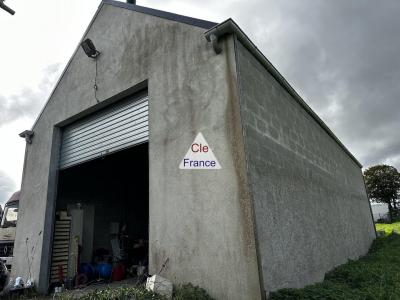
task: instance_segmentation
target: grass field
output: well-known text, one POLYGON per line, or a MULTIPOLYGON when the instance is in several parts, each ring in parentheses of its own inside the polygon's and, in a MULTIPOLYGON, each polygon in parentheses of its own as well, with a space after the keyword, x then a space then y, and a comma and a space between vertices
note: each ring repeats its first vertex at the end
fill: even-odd
POLYGON ((368 254, 357 261, 350 261, 346 264, 338 267, 327 274, 323 282, 300 289, 286 289, 275 292, 271 295, 271 299, 276 300, 285 299, 289 300, 293 299, 310 299, 314 300, 325 299, 329 300, 348 299, 370 300, 374 299, 381 300, 391 300, 400 299, 400 222, 391 224, 377 224, 377 230, 385 230, 385 235, 375 240, 368 254))
POLYGON ((400 222, 395 222, 397 223, 387 224, 376 224, 376 229, 377 231, 384 230, 386 235, 391 233, 394 232, 400 234, 400 222))

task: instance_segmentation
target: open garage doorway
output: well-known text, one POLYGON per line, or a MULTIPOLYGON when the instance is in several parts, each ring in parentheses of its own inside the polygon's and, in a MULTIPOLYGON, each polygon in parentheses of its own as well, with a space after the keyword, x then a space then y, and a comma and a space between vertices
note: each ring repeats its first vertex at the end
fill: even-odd
POLYGON ((149 175, 148 142, 67 168, 59 172, 55 227, 53 237, 53 248, 51 272, 51 283, 69 282, 69 285, 81 285, 96 281, 116 281, 144 274, 148 266, 149 191, 149 175))

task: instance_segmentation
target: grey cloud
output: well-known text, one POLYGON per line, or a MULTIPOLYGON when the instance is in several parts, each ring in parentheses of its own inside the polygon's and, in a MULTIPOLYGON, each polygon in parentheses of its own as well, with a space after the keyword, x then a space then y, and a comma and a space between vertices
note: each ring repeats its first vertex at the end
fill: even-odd
MULTIPOLYGON (((392 164, 400 169, 400 146, 398 134, 400 130, 400 39, 398 39, 400 2, 396 0, 389 0, 382 2, 371 0, 359 0, 347 1, 283 0, 207 1, 201 3, 213 13, 220 12, 220 21, 229 17, 233 18, 306 101, 328 125, 356 157, 366 166, 383 162, 392 164)), ((172 5, 175 1, 167 1, 172 5)))
POLYGON ((14 181, 3 172, 0 169, 0 204, 4 209, 4 203, 8 200, 12 193, 16 191, 16 186, 14 181))
POLYGON ((392 0, 381 3, 372 0, 364 1, 287 1, 254 1, 237 8, 239 22, 256 40, 261 49, 295 88, 326 122, 350 150, 366 165, 384 162, 390 162, 399 168, 400 145, 398 135, 400 131, 400 61, 399 57, 400 41, 397 37, 400 26, 398 15, 400 8, 400 2, 392 0), (275 28, 267 31, 263 26, 275 28))
MULTIPOLYGON (((391 163, 400 169, 400 149, 398 134, 400 130, 400 61, 399 57, 400 42, 398 38, 400 2, 396 0, 378 2, 374 0, 330 1, 303 0, 299 1, 285 0, 212 1, 206 0, 200 4, 193 0, 186 0, 194 5, 200 5, 214 14, 218 11, 220 21, 232 16, 306 101, 326 122, 349 149, 366 166, 382 162, 391 163)), ((18 115, 25 114, 36 115, 45 100, 41 93, 27 90, 15 96, 14 103, 9 102, 4 106, 4 99, 0 99, 0 125, 18 115)), ((172 7, 179 5, 177 0, 162 1, 164 7, 172 7)), ((161 0, 154 0, 148 2, 161 3, 161 0)), ((44 81, 43 86, 51 83, 44 81)))
POLYGON ((54 85, 55 81, 59 74, 60 68, 60 64, 54 64, 47 67, 43 70, 43 76, 41 81, 38 85, 36 89, 29 88, 25 88, 20 91, 20 93, 6 97, 6 96, 0 94, 0 126, 19 118, 26 117, 35 118, 47 99, 49 93, 54 85))

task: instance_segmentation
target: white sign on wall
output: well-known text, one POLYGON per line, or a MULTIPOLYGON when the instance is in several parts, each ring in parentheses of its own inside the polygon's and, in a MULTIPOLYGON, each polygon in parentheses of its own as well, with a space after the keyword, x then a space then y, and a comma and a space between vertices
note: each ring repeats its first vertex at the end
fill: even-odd
POLYGON ((179 167, 181 169, 222 169, 219 163, 201 132, 199 132, 192 144, 190 146, 188 151, 182 160, 179 167))

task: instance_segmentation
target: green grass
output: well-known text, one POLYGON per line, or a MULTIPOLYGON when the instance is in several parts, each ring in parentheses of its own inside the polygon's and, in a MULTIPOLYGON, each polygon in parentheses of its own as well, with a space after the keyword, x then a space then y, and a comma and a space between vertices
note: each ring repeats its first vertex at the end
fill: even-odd
MULTIPOLYGON (((78 293, 73 293, 73 291, 67 291, 57 295, 56 297, 49 296, 45 297, 34 293, 18 296, 0 296, 0 299, 9 300, 15 299, 22 300, 26 299, 35 300, 47 300, 51 299, 66 300, 168 300, 167 298, 152 292, 146 290, 144 286, 140 285, 141 286, 127 286, 115 288, 109 288, 101 289, 78 293)), ((171 300, 215 300, 210 296, 209 296, 205 290, 189 283, 178 285, 174 285, 174 292, 171 300)))
POLYGON ((376 224, 376 230, 379 231, 380 231, 384 230, 386 235, 392 233, 392 232, 396 232, 396 233, 400 234, 400 222, 395 222, 397 223, 387 224, 376 224))
POLYGON ((119 287, 121 288, 111 289, 112 288, 107 289, 95 290, 90 292, 83 295, 78 296, 67 292, 60 295, 57 298, 61 300, 117 300, 122 299, 126 300, 130 299, 137 300, 165 300, 167 299, 152 292, 148 291, 143 287, 119 287))
MULTIPOLYGON (((95 290, 80 296, 75 296, 67 292, 64 293, 58 296, 56 299, 65 300, 167 300, 167 298, 152 292, 148 291, 142 286, 123 287, 112 289, 95 290)), ((189 283, 180 285, 174 287, 174 294, 171 300, 214 300, 207 293, 204 289, 200 288, 189 283)))
POLYGON ((314 300, 325 299, 329 300, 348 299, 370 300, 375 299, 380 300, 389 300, 400 299, 400 222, 392 224, 377 224, 377 229, 384 230, 386 234, 382 237, 375 240, 368 254, 357 261, 350 261, 346 264, 338 267, 327 274, 323 282, 300 289, 285 289, 272 293, 271 299, 276 300, 285 299, 289 300, 293 299, 310 299, 314 300))

